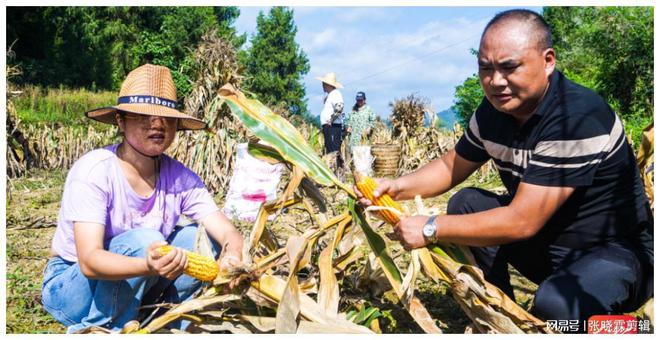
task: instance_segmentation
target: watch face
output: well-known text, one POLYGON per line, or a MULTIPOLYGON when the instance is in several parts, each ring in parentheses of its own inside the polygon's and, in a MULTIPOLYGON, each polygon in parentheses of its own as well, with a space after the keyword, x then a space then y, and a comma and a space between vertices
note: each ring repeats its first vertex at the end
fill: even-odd
POLYGON ((433 225, 427 224, 423 226, 423 235, 426 237, 431 237, 435 233, 435 229, 433 225))

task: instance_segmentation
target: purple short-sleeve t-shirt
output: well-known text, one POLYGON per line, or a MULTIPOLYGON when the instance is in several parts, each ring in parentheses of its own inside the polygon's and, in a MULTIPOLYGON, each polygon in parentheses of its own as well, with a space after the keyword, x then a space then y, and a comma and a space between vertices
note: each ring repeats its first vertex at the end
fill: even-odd
POLYGON ((181 213, 195 220, 200 220, 219 209, 201 180, 196 174, 179 162, 165 155, 161 155, 160 174, 153 195, 147 198, 140 197, 131 187, 120 166, 116 153, 118 143, 101 149, 94 150, 81 157, 73 166, 69 172, 66 179, 57 226, 52 245, 56 253, 65 260, 77 262, 77 258, 73 232, 73 222, 91 222, 105 225, 104 246, 114 237, 127 230, 138 228, 149 228, 158 230, 167 238, 174 228, 181 213))

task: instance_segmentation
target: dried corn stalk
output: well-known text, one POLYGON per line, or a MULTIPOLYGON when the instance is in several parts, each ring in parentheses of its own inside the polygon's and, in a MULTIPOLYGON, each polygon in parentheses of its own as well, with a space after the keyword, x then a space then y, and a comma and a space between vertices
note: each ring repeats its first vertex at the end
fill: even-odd
MULTIPOLYGON (((449 282, 453 287, 452 294, 475 324, 477 332, 527 333, 550 332, 541 321, 528 314, 496 288, 485 281, 465 248, 449 245, 436 245, 415 250, 405 276, 401 272, 391 257, 386 243, 365 217, 365 211, 354 202, 354 194, 347 185, 338 181, 311 149, 307 149, 296 135, 286 133, 290 127, 280 120, 264 113, 265 108, 257 102, 245 102, 245 98, 234 92, 222 98, 232 103, 232 110, 262 137, 270 138, 269 143, 282 159, 301 169, 306 178, 325 185, 336 185, 349 195, 347 211, 332 217, 314 211, 306 191, 296 189, 305 181, 293 176, 284 196, 263 205, 258 221, 253 227, 246 256, 250 260, 245 267, 235 272, 220 274, 211 287, 199 297, 174 308, 136 332, 156 332, 174 319, 185 318, 196 321, 193 330, 227 330, 238 333, 253 332, 304 332, 307 326, 322 331, 369 333, 370 329, 353 323, 347 319, 346 312, 337 300, 343 291, 333 276, 346 268, 345 261, 360 259, 360 252, 355 250, 356 230, 361 230, 369 250, 381 272, 404 307, 425 332, 440 333, 438 326, 442 322, 434 319, 415 294, 415 282, 421 272, 433 279, 449 282), (309 212, 309 226, 296 235, 272 233, 268 238, 268 215, 281 213, 285 205, 290 212, 302 205, 301 210, 309 212), (227 281, 237 279, 244 282, 235 293, 241 300, 221 301, 227 281), (316 301, 305 293, 310 284, 320 284, 316 301), (282 240, 269 241, 269 237, 289 239, 288 247, 278 248, 273 244, 282 244, 282 240), (318 263, 311 260, 311 254, 320 252, 318 263), (263 310, 270 310, 270 319, 265 318, 263 310)), ((428 213, 418 199, 417 213, 428 213)), ((378 332, 378 323, 371 320, 368 325, 378 332)), ((349 320, 359 320, 352 313, 349 320)))
POLYGON ((404 138, 409 135, 414 135, 419 127, 423 127, 425 112, 431 112, 435 111, 431 108, 429 99, 420 96, 416 94, 411 94, 405 98, 399 99, 389 104, 392 109, 391 119, 393 132, 393 136, 396 138, 404 138))

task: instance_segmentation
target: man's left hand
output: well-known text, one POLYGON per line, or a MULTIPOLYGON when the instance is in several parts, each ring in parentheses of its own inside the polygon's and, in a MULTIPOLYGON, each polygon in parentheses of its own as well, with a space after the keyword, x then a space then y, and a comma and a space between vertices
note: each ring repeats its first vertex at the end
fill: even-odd
POLYGON ((430 216, 415 215, 417 216, 406 217, 402 217, 399 223, 394 226, 394 232, 397 236, 399 241, 406 250, 410 250, 426 246, 427 242, 423 235, 422 230, 427 221, 430 216))

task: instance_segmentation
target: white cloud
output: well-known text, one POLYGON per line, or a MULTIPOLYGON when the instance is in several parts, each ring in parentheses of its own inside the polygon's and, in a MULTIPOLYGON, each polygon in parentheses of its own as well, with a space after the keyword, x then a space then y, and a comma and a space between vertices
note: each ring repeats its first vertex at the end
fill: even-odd
POLYGON ((240 7, 240 16, 236 19, 234 27, 236 28, 239 34, 244 33, 248 33, 248 39, 256 30, 256 20, 260 11, 263 11, 266 15, 270 9, 270 7, 263 7, 252 6, 248 7, 240 7))
MULTIPOLYGON (((309 109, 314 115, 321 111, 323 94, 320 82, 314 78, 329 72, 336 72, 338 80, 346 86, 342 91, 347 108, 352 106, 355 92, 365 91, 370 105, 384 117, 389 114, 388 102, 415 93, 429 98, 437 110, 443 110, 452 105, 454 90, 466 78, 476 72, 476 58, 468 52, 470 48, 477 48, 480 33, 487 21, 502 8, 483 9, 466 7, 462 9, 435 7, 416 8, 410 7, 294 7, 295 23, 298 30, 296 40, 310 60, 310 72, 304 77, 309 109)), ((241 7, 241 16, 245 15, 245 21, 256 20, 259 9, 268 11, 268 7, 241 7)))
MULTIPOLYGON (((338 24, 326 27, 319 26, 306 28, 299 26, 300 37, 299 42, 308 55, 311 66, 310 74, 305 78, 310 110, 316 114, 320 109, 322 93, 316 76, 329 72, 336 72, 339 80, 346 85, 342 91, 347 104, 352 105, 354 93, 359 90, 367 92, 368 102, 382 115, 389 114, 388 102, 415 93, 429 98, 437 110, 443 110, 452 105, 454 88, 476 71, 476 58, 469 53, 469 49, 477 47, 479 36, 489 17, 479 18, 456 17, 443 21, 439 20, 417 22, 411 18, 398 26, 402 29, 388 31, 381 25, 359 25, 360 20, 355 20, 355 25, 338 24)), ((383 16, 393 13, 394 9, 381 9, 377 11, 371 9, 358 8, 341 12, 329 11, 325 14, 331 22, 347 22, 370 13, 383 16)), ((315 12, 317 16, 323 13, 315 12)))
POLYGON ((311 39, 310 52, 327 49, 328 46, 334 45, 337 37, 337 33, 336 29, 332 28, 327 28, 320 32, 313 35, 311 39))
POLYGON ((363 21, 361 22, 368 21, 372 22, 375 21, 382 22, 392 18, 392 11, 387 11, 381 8, 365 7, 360 7, 352 8, 341 8, 339 12, 336 17, 337 21, 348 24, 363 21))

